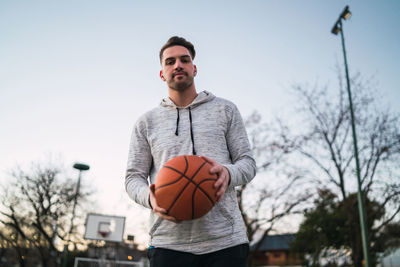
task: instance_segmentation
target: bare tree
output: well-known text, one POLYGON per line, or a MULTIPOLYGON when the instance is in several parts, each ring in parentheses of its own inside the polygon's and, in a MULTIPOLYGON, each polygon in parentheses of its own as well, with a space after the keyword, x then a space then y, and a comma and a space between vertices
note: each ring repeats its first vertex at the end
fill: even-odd
MULTIPOLYGON (((289 140, 293 140, 292 144, 296 155, 303 160, 300 168, 306 169, 311 180, 319 188, 327 187, 340 196, 342 201, 346 200, 349 195, 357 191, 357 181, 355 173, 353 137, 352 139, 348 100, 344 80, 339 69, 338 74, 339 87, 332 91, 328 87, 300 85, 294 86, 294 91, 298 105, 296 120, 302 126, 292 130, 281 142, 285 143, 289 140)), ((369 230, 370 237, 382 231, 385 226, 394 221, 399 221, 400 205, 400 185, 399 181, 400 145, 399 116, 381 105, 373 79, 366 80, 358 74, 353 77, 351 81, 357 133, 361 174, 361 184, 364 197, 379 203, 381 209, 386 211, 379 221, 374 221, 369 230)), ((354 265, 360 266, 362 258, 361 240, 355 240, 352 248, 354 265)), ((380 212, 379 209, 371 212, 380 212)), ((370 214, 372 218, 374 214, 370 214)))
MULTIPOLYGON (((11 174, 11 181, 3 190, 1 201, 2 206, 0 210, 0 223, 4 226, 1 231, 2 237, 13 236, 15 237, 8 240, 19 254, 21 253, 21 249, 26 249, 28 243, 35 247, 40 256, 42 262, 42 266, 54 266, 59 250, 54 241, 57 238, 62 241, 66 242, 71 219, 71 211, 75 195, 75 184, 71 179, 61 178, 62 174, 60 168, 51 164, 43 165, 36 163, 28 173, 19 168, 14 169, 11 174)), ((77 196, 79 206, 87 200, 90 193, 85 190, 80 190, 77 196)), ((20 265, 23 266, 23 255, 19 255, 20 265)), ((77 234, 74 240, 79 242, 79 237, 77 234)))
POLYGON ((309 190, 304 190, 303 183, 303 175, 296 168, 291 168, 289 163, 294 146, 289 139, 286 143, 281 143, 285 130, 280 122, 274 124, 279 130, 267 123, 262 122, 260 114, 255 112, 246 119, 246 126, 252 148, 257 164, 257 176, 252 183, 237 188, 237 194, 239 206, 246 226, 249 240, 253 245, 249 257, 248 265, 252 266, 257 253, 262 243, 272 231, 276 231, 283 230, 276 227, 283 219, 295 214, 301 214, 303 210, 303 204, 309 199, 310 195, 309 190))

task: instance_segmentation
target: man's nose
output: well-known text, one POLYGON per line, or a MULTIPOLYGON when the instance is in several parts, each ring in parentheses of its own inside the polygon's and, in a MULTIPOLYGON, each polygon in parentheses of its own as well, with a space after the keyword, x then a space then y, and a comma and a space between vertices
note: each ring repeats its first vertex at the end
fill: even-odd
POLYGON ((182 69, 182 62, 180 60, 176 60, 175 65, 175 69, 182 69))

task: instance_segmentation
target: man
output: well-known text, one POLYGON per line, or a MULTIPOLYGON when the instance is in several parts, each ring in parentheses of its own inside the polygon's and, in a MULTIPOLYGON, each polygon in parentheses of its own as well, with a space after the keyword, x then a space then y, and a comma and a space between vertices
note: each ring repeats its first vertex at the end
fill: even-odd
POLYGON ((245 228, 236 197, 235 187, 249 182, 255 175, 256 168, 243 122, 239 112, 233 103, 215 96, 208 91, 196 92, 194 78, 197 73, 197 67, 193 63, 195 52, 194 46, 183 38, 174 36, 162 48, 159 55, 162 68, 160 78, 167 84, 169 97, 162 100, 159 106, 144 114, 137 122, 132 133, 125 184, 129 196, 138 203, 153 210, 150 216, 150 245, 148 253, 151 267, 181 266, 200 267, 246 266, 249 245, 245 228), (211 172, 217 174, 218 178, 214 185, 217 190, 217 203, 209 213, 199 219, 179 222, 157 205, 154 193, 154 186, 156 175, 165 162, 179 155, 200 155, 212 165, 211 172))

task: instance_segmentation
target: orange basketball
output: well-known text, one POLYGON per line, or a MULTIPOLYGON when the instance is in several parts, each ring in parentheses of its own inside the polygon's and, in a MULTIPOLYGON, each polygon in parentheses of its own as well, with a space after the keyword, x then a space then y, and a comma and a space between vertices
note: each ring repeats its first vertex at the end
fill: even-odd
POLYGON ((211 210, 216 201, 216 190, 213 185, 217 179, 217 175, 209 173, 211 165, 201 157, 190 155, 186 155, 173 158, 166 163, 158 173, 155 184, 155 195, 158 206, 167 210, 167 214, 174 217, 178 220, 191 220, 201 217, 211 210))

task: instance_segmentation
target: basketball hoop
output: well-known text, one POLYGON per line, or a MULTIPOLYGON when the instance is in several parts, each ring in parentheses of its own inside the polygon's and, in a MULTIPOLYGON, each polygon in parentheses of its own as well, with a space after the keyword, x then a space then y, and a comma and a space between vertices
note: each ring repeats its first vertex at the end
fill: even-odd
POLYGON ((96 214, 91 213, 87 216, 85 233, 84 238, 86 239, 95 240, 111 242, 122 242, 123 240, 124 227, 125 221, 125 217, 96 214))
POLYGON ((111 224, 108 222, 99 222, 98 227, 98 233, 104 238, 108 237, 110 235, 111 231, 111 224))
POLYGON ((108 237, 110 233, 109 231, 100 231, 99 229, 98 233, 104 238, 108 237))

